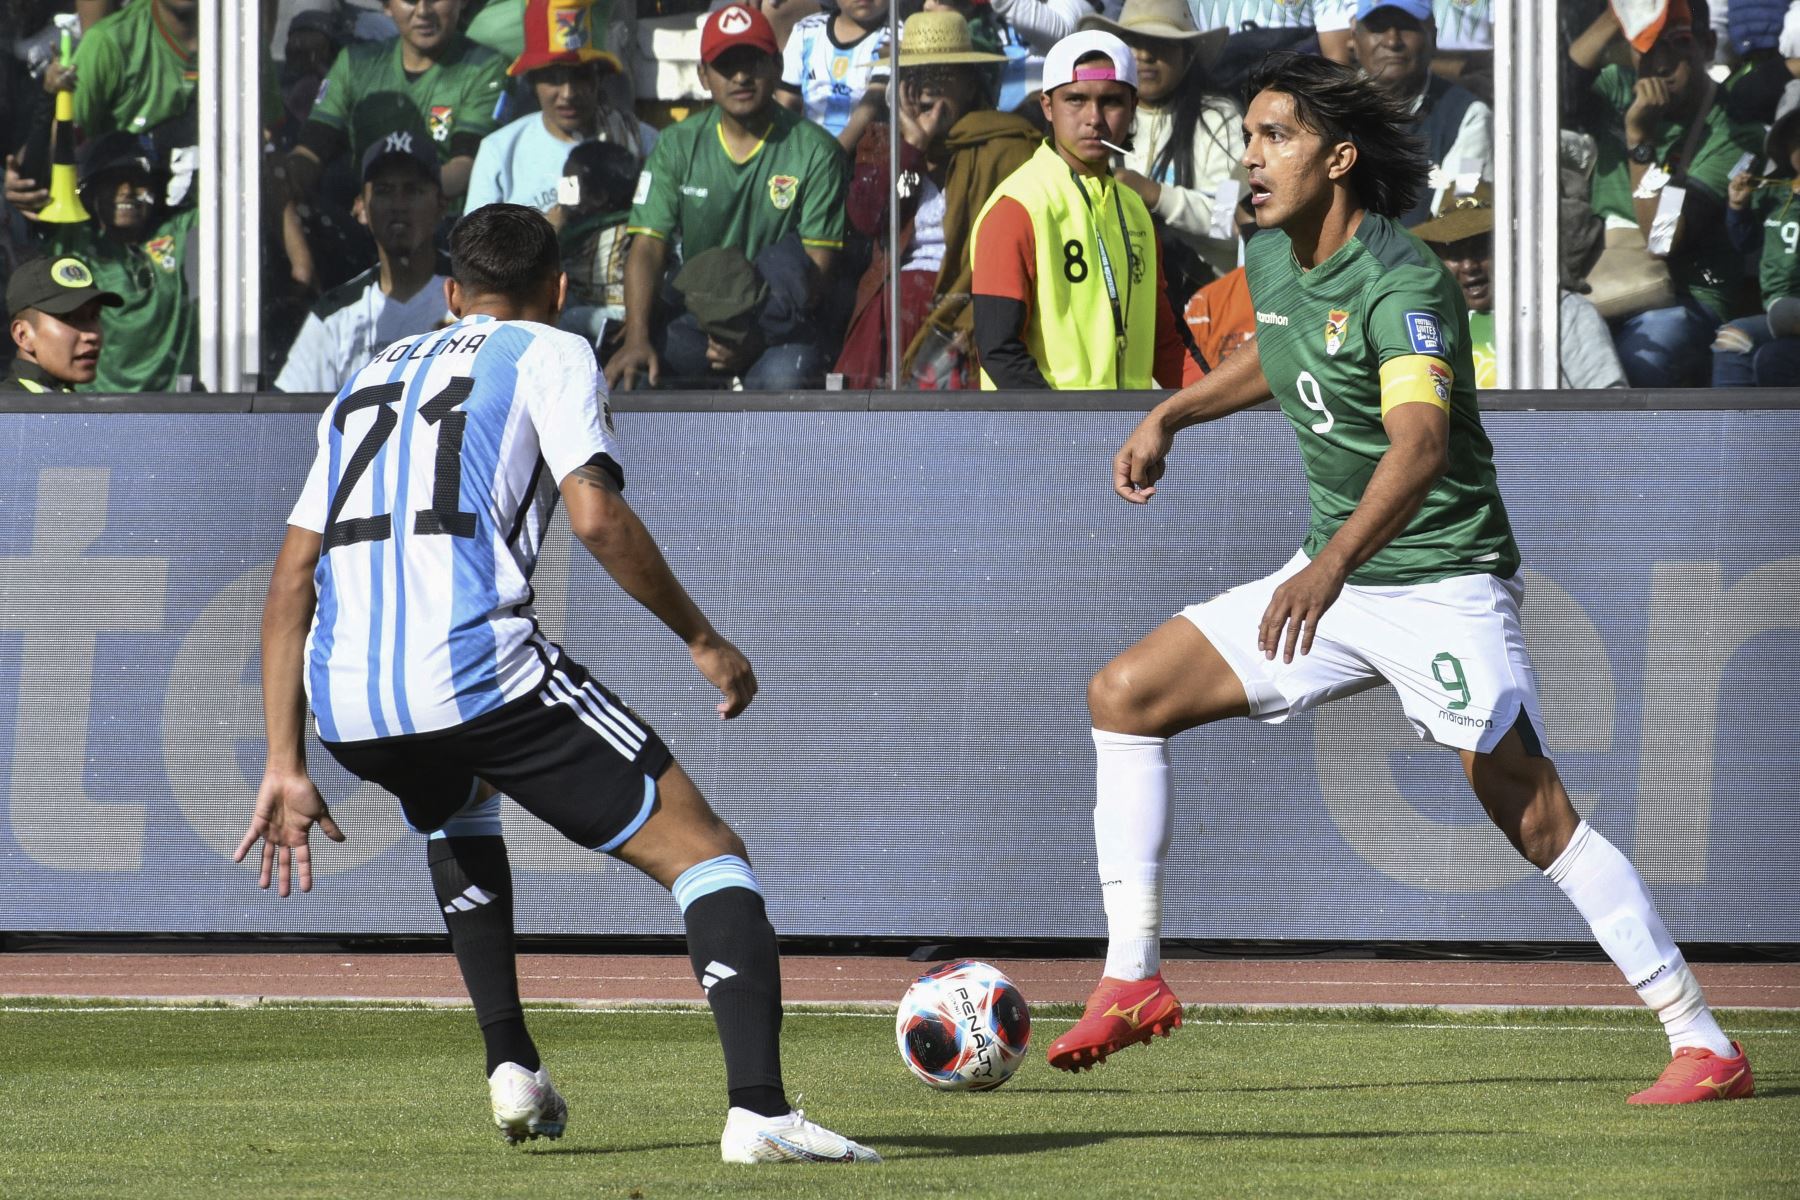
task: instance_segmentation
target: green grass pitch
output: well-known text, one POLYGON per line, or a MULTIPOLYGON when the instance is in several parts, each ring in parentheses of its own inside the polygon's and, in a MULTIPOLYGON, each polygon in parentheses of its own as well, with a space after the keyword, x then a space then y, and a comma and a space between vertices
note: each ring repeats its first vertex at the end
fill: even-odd
POLYGON ((572 1111, 564 1139, 507 1148, 489 1122, 478 1037, 469 1011, 364 1006, 152 1009, 0 1002, 0 1197, 339 1197, 1046 1196, 1630 1197, 1800 1196, 1800 1015, 1734 1011, 1725 1019, 1750 1050, 1759 1089, 1756 1100, 1661 1109, 1631 1108, 1623 1097, 1652 1079, 1667 1057, 1659 1028, 1647 1013, 1194 1009, 1184 1030, 1078 1077, 1050 1071, 1040 1053, 1073 1012, 1038 1013, 1032 1057, 1004 1089, 981 1095, 936 1095, 907 1075, 894 1049, 891 1016, 790 1011, 784 1032, 788 1085, 814 1117, 882 1151, 886 1165, 733 1167, 718 1162, 724 1081, 710 1019, 704 1011, 611 1012, 534 1008, 533 1030, 572 1111))

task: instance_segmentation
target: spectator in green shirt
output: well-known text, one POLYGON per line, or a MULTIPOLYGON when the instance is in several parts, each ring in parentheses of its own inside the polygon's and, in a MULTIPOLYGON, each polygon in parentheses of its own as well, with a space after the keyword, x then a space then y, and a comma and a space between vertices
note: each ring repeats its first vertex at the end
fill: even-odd
POLYGON ((100 317, 104 340, 95 377, 77 390, 104 393, 156 392, 182 389, 190 384, 197 368, 198 318, 186 275, 198 218, 193 206, 171 212, 155 200, 153 163, 137 137, 117 130, 83 144, 78 155, 77 174, 82 201, 93 217, 85 224, 39 225, 50 258, 76 257, 89 267, 98 289, 121 297, 120 306, 103 308, 100 317))
POLYGON ((1774 175, 1760 178, 1745 170, 1732 178, 1729 188, 1727 226, 1735 247, 1758 256, 1762 312, 1730 322, 1718 330, 1713 346, 1713 387, 1800 387, 1800 110, 1791 110, 1775 123, 1766 142, 1767 157, 1774 163, 1774 175))
POLYGON ((193 175, 198 159, 198 130, 193 108, 197 91, 196 57, 199 32, 196 0, 137 0, 93 25, 82 37, 73 58, 77 84, 74 89, 75 120, 85 138, 95 138, 118 130, 151 137, 152 159, 168 176, 165 198, 169 207, 180 206, 193 200, 193 175))
MULTIPOLYGON (((1684 22, 1677 8, 1650 50, 1632 53, 1635 70, 1613 65, 1600 70, 1588 89, 1587 121, 1599 147, 1593 186, 1593 208, 1612 225, 1636 225, 1648 240, 1669 184, 1685 177, 1685 194, 1665 257, 1677 292, 1675 305, 1630 315, 1615 327, 1615 342, 1629 381, 1635 387, 1705 387, 1710 373, 1709 348, 1719 324, 1746 312, 1743 262, 1728 240, 1724 213, 1729 177, 1745 155, 1759 152, 1762 130, 1729 117, 1718 88, 1706 72, 1715 44, 1705 0, 1687 0, 1690 19, 1684 22)), ((1576 67, 1593 71, 1621 27, 1610 6, 1569 49, 1576 67)))
POLYGON ((819 385, 828 360, 818 332, 808 318, 843 246, 846 223, 846 162, 835 137, 775 102, 781 64, 772 28, 759 11, 734 3, 709 14, 702 31, 701 76, 714 105, 664 131, 644 166, 628 226, 633 239, 626 263, 624 342, 606 365, 608 383, 629 390, 643 373, 654 386, 666 375, 691 386, 721 386, 738 376, 747 388, 772 390, 819 385), (664 296, 666 321, 654 312, 672 248, 682 263, 719 248, 730 248, 755 265, 757 278, 745 291, 768 294, 768 304, 758 304, 750 335, 730 344, 711 334, 677 297, 664 296))

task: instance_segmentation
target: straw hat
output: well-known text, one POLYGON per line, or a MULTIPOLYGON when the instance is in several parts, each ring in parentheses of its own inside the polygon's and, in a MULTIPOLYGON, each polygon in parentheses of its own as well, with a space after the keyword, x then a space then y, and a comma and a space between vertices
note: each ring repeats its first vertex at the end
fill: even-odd
POLYGON ((1458 196, 1453 193, 1446 194, 1438 216, 1411 228, 1410 232, 1424 241, 1435 244, 1449 244, 1493 231, 1495 215, 1493 192, 1488 182, 1484 180, 1477 184, 1473 192, 1458 196))
POLYGON ((1192 51, 1195 63, 1203 70, 1210 69, 1218 59, 1230 32, 1224 27, 1201 32, 1197 29, 1185 0, 1125 0, 1117 22, 1095 14, 1084 17, 1078 25, 1078 29, 1103 29, 1121 37, 1129 44, 1135 39, 1150 39, 1187 43, 1192 51))
MULTIPOLYGON (((968 23, 960 13, 950 10, 925 10, 907 17, 901 29, 899 64, 902 68, 939 64, 976 64, 1006 62, 1006 55, 974 50, 968 23)), ((872 65, 878 67, 892 67, 892 59, 890 55, 876 59, 872 65)))

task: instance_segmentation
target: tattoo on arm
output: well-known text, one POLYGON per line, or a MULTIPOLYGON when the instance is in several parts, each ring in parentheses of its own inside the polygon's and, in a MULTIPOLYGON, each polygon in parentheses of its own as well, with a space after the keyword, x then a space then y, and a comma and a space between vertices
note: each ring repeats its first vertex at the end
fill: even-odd
POLYGON ((621 490, 613 474, 604 468, 590 461, 575 469, 568 477, 584 485, 615 494, 621 490))

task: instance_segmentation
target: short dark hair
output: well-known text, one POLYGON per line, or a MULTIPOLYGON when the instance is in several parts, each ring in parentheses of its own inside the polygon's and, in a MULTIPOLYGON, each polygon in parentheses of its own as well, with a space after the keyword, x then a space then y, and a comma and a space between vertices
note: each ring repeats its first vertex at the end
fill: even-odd
POLYGON ((1246 100, 1266 90, 1291 96, 1301 125, 1332 143, 1350 141, 1358 151, 1349 179, 1366 209, 1394 219, 1411 210, 1428 186, 1430 164, 1424 142, 1411 131, 1415 120, 1409 109, 1410 100, 1394 97, 1374 80, 1355 69, 1315 55, 1284 52, 1268 55, 1248 79, 1246 100))
POLYGON ((467 214, 456 223, 450 235, 452 276, 463 289, 477 295, 495 295, 518 299, 529 298, 562 270, 556 231, 537 209, 516 204, 492 203, 467 214))

